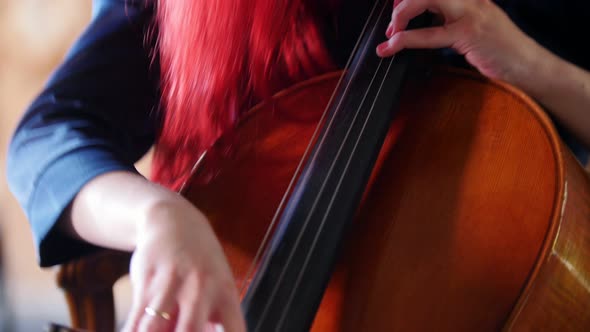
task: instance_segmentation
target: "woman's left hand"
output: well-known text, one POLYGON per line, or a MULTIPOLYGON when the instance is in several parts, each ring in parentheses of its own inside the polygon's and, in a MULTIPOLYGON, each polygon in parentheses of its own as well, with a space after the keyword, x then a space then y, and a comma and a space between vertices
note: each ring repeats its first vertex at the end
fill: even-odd
POLYGON ((449 47, 464 55, 467 61, 479 70, 482 74, 491 78, 503 80, 519 86, 520 80, 527 76, 532 67, 541 48, 536 42, 526 35, 514 24, 503 10, 490 0, 395 0, 391 23, 386 32, 388 40, 377 47, 377 55, 384 57, 388 57, 406 48, 444 48, 449 47), (405 30, 409 21, 425 11, 431 12, 442 18, 442 25, 414 30, 405 30))

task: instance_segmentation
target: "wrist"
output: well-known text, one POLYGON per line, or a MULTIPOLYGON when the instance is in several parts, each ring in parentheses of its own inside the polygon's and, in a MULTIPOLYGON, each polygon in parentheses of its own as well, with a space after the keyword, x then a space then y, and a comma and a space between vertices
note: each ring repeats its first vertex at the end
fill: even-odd
POLYGON ((545 96, 551 88, 551 82, 556 79, 556 75, 560 75, 560 68, 559 59, 550 52, 544 48, 531 38, 527 36, 528 41, 521 46, 523 50, 521 60, 516 62, 515 69, 510 76, 505 80, 509 83, 519 88, 538 101, 541 96, 545 96))
POLYGON ((163 188, 156 188, 155 192, 151 195, 150 199, 146 201, 143 207, 141 208, 139 216, 136 220, 137 234, 148 231, 156 227, 160 227, 162 223, 173 218, 174 211, 179 209, 180 203, 178 202, 179 198, 175 193, 169 192, 163 188))
POLYGON ((534 40, 530 37, 523 34, 523 37, 520 43, 518 43, 518 50, 515 55, 510 60, 509 70, 506 71, 505 76, 501 79, 508 83, 525 90, 536 78, 541 72, 543 67, 546 66, 545 59, 543 59, 543 48, 534 40))
POLYGON ((136 244, 143 237, 156 234, 160 234, 164 232, 175 231, 179 229, 185 229, 184 227, 187 223, 191 223, 190 227, 195 227, 194 219, 201 220, 205 220, 205 217, 188 201, 183 197, 178 194, 158 186, 158 192, 145 206, 142 210, 141 215, 137 220, 136 225, 136 244))

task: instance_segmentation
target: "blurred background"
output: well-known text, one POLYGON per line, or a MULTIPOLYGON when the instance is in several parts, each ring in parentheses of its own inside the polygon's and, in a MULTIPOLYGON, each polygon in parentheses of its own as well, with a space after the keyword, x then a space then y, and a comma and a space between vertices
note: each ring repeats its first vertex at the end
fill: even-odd
MULTIPOLYGON (((6 150, 12 132, 24 110, 40 90, 53 69, 58 65, 68 49, 87 24, 91 16, 91 0, 0 0, 0 236, 2 259, 2 279, 0 283, 0 331, 31 332, 42 331, 47 321, 70 324, 65 301, 61 292, 55 285, 55 269, 42 270, 37 265, 32 239, 27 223, 22 211, 8 190, 5 176, 6 150)), ((116 286, 117 307, 118 316, 120 320, 129 306, 130 289, 128 280, 124 280, 116 286)))

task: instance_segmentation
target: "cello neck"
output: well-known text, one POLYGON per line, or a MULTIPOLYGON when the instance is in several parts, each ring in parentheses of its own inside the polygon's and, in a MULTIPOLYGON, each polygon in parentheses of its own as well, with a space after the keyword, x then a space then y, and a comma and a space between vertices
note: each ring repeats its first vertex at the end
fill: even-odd
POLYGON ((276 231, 242 304, 249 331, 306 331, 310 327, 333 269, 341 244, 366 187, 377 157, 395 112, 399 93, 411 56, 403 52, 393 58, 381 59, 374 53, 390 20, 391 0, 382 0, 377 2, 367 22, 348 68, 345 72, 328 107, 325 117, 320 123, 319 135, 287 204, 281 215, 276 231))

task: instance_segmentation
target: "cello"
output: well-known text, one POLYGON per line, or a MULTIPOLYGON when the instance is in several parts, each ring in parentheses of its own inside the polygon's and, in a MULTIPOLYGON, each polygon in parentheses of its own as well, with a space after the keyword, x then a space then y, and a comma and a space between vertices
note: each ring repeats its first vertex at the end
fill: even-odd
POLYGON ((590 240, 588 229, 588 177, 560 141, 547 116, 533 101, 515 88, 465 71, 437 69, 403 80, 408 64, 408 54, 389 60, 379 60, 369 50, 375 49, 377 31, 384 31, 388 18, 383 9, 392 7, 389 1, 378 1, 351 63, 344 72, 325 75, 293 86, 247 112, 237 129, 219 139, 198 162, 181 192, 207 215, 222 243, 244 297, 244 308, 249 331, 321 331, 520 330, 524 329, 583 330, 590 328, 590 319, 585 311, 590 307, 588 259, 590 240))
POLYGON ((588 258, 590 244, 587 207, 588 177, 558 139, 549 119, 535 103, 513 87, 468 72, 437 70, 403 85, 398 113, 390 126, 395 98, 390 89, 401 88, 409 54, 389 60, 378 59, 373 52, 381 32, 387 27, 389 1, 378 1, 344 77, 338 73, 315 78, 292 87, 246 113, 237 130, 223 137, 199 160, 182 192, 207 215, 223 244, 239 286, 251 285, 249 292, 243 292, 245 317, 250 331, 324 331, 488 330, 544 328, 562 330, 589 329, 588 258), (341 241, 346 235, 344 251, 338 256, 341 241), (257 270, 255 277, 248 271, 257 270))

